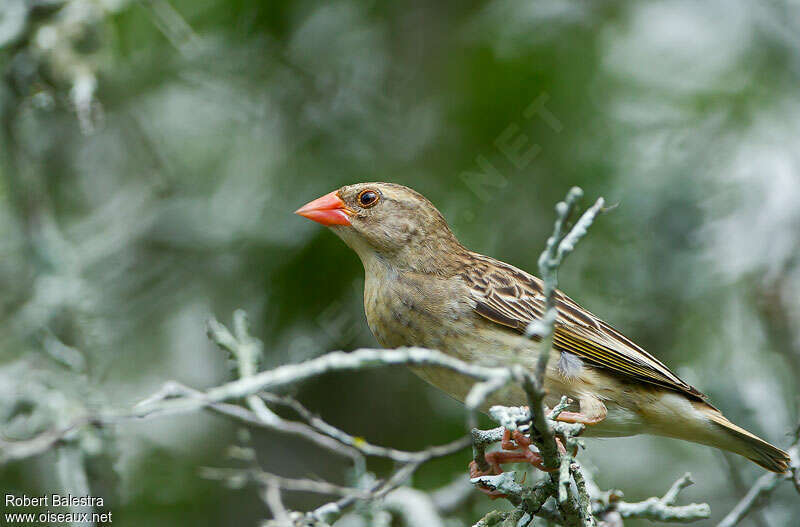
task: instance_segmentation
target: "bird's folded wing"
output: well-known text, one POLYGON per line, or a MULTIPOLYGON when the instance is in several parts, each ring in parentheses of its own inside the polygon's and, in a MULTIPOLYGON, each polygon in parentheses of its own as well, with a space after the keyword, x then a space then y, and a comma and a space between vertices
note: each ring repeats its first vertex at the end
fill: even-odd
MULTIPOLYGON (((610 370, 637 380, 675 390, 705 401, 702 393, 679 378, 657 359, 610 326, 587 311, 561 292, 556 290, 555 296, 558 315, 555 326, 553 341, 554 349, 576 355, 592 365, 610 370)), ((466 271, 461 275, 468 286, 478 314, 496 323, 524 333, 529 323, 542 317, 545 309, 545 301, 541 280, 512 266, 485 256, 472 253, 473 260, 466 271)))

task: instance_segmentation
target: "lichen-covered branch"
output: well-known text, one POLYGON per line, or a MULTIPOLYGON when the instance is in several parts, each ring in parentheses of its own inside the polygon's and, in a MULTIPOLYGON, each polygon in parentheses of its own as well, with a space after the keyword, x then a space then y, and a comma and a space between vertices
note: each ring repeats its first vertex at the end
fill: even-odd
MULTIPOLYGON (((287 424, 270 410, 267 417, 237 405, 226 404, 231 400, 256 395, 263 391, 282 387, 330 372, 363 370, 373 368, 406 365, 434 365, 454 370, 479 380, 490 380, 499 377, 505 378, 510 376, 506 368, 486 368, 465 363, 436 351, 422 348, 410 348, 397 350, 363 349, 348 353, 334 352, 302 363, 283 366, 221 385, 205 391, 192 389, 170 380, 157 392, 130 409, 109 410, 96 415, 81 417, 70 426, 59 430, 50 431, 25 441, 14 442, 5 440, 0 460, 19 459, 41 453, 60 440, 66 437, 77 427, 87 424, 98 426, 111 425, 125 421, 191 412, 206 408, 246 422, 279 429, 287 424)), ((425 456, 418 457, 390 449, 379 452, 367 443, 350 438, 339 444, 364 451, 365 455, 383 455, 401 462, 415 462, 428 460, 425 456)), ((467 440, 462 440, 448 446, 446 450, 467 446, 467 440)), ((310 436, 309 431, 316 432, 313 427, 306 425, 297 431, 310 436)), ((338 436, 343 439, 347 434, 338 436)))
POLYGON ((399 463, 423 463, 435 457, 445 456, 463 449, 470 445, 472 441, 467 437, 459 438, 447 444, 432 447, 420 452, 410 452, 371 444, 364 439, 355 437, 331 425, 312 413, 297 401, 289 397, 263 392, 260 396, 264 401, 290 407, 304 419, 314 430, 335 440, 342 445, 348 446, 366 456, 373 456, 386 458, 399 463))
POLYGON ((617 511, 624 518, 640 518, 664 522, 690 522, 708 518, 710 514, 710 508, 706 503, 681 506, 675 505, 679 492, 683 489, 692 484, 691 475, 687 473, 676 481, 663 497, 659 498, 654 497, 637 503, 619 502, 614 505, 613 510, 617 511))
MULTIPOLYGON (((138 405, 133 412, 127 410, 116 414, 116 417, 145 417, 155 413, 162 414, 183 413, 200 409, 212 404, 246 397, 263 391, 274 390, 319 376, 326 373, 361 371, 373 368, 395 366, 437 366, 458 372, 464 375, 480 381, 509 376, 507 369, 484 367, 466 363, 437 351, 421 348, 401 348, 395 350, 373 349, 361 349, 346 353, 339 351, 329 353, 302 363, 282 366, 212 388, 194 397, 180 397, 167 399, 151 405, 138 405)), ((113 413, 106 418, 115 417, 113 413)))
MULTIPOLYGON (((574 462, 574 454, 580 446, 577 440, 583 429, 582 425, 556 422, 557 414, 568 404, 562 400, 562 406, 549 416, 543 401, 545 396, 544 382, 546 370, 550 360, 554 328, 557 316, 555 297, 557 286, 557 272, 566 257, 586 233, 603 206, 604 201, 601 197, 580 218, 572 228, 568 229, 567 224, 583 193, 581 189, 574 187, 568 192, 566 200, 556 205, 557 215, 552 236, 548 238, 546 246, 539 259, 539 270, 544 283, 545 313, 541 320, 533 321, 526 330, 526 336, 539 338, 542 343, 534 374, 518 366, 512 369, 514 380, 521 384, 527 396, 530 413, 528 434, 540 453, 545 467, 559 470, 550 474, 551 487, 561 513, 567 523, 592 527, 596 525, 588 492, 583 492, 586 486, 573 488, 573 482, 583 481, 579 465, 574 462), (559 449, 558 436, 562 439, 563 448, 559 449)), ((481 469, 481 461, 478 456, 480 450, 475 448, 476 462, 481 469)), ((505 428, 515 423, 500 422, 505 428)), ((489 484, 479 479, 478 483, 482 485, 489 484)))
POLYGON ((542 319, 534 321, 529 325, 526 333, 530 336, 538 336, 543 340, 542 353, 537 361, 536 374, 537 380, 542 381, 549 360, 552 343, 552 334, 557 315, 554 294, 558 287, 557 272, 567 255, 574 250, 577 243, 586 233, 605 203, 603 198, 598 198, 594 205, 586 211, 569 231, 565 232, 565 227, 577 204, 583 195, 583 191, 578 187, 572 187, 567 195, 565 201, 559 202, 556 206, 557 217, 555 222, 553 234, 548 238, 545 249, 540 256, 538 262, 539 271, 543 282, 543 290, 545 298, 545 313, 542 319))

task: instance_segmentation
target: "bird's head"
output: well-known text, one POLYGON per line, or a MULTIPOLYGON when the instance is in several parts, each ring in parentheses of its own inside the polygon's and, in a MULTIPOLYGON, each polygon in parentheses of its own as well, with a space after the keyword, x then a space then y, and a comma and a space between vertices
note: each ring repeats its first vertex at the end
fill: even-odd
POLYGON ((447 272, 446 256, 464 250, 451 231, 443 217, 430 201, 412 189, 398 184, 376 182, 348 185, 312 201, 298 209, 296 213, 330 228, 359 255, 365 267, 380 262, 398 269, 438 273, 447 272))

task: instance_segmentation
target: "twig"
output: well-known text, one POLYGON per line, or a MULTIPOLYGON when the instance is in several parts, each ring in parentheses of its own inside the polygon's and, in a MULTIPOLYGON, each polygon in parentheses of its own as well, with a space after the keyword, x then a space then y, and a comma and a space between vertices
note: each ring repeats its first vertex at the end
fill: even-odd
POLYGON ((184 53, 188 52, 197 45, 197 36, 191 27, 175 8, 167 0, 140 0, 140 3, 146 8, 153 19, 155 25, 175 48, 184 53))
POLYGON ((486 431, 475 428, 471 429, 471 440, 473 448, 473 459, 481 472, 487 472, 490 468, 485 458, 486 451, 486 447, 502 440, 504 428, 502 427, 486 431))
POLYGON ((468 429, 474 429, 477 425, 477 410, 482 407, 489 396, 499 390, 508 385, 512 380, 512 374, 506 369, 502 375, 499 371, 497 375, 484 381, 475 383, 468 393, 465 399, 465 405, 468 411, 468 421, 467 423, 468 429))
POLYGON ((50 450, 59 443, 68 439, 75 434, 75 432, 84 426, 92 422, 91 418, 81 418, 64 427, 43 432, 31 438, 22 440, 10 440, 6 438, 0 439, 0 466, 9 462, 23 459, 39 455, 50 450))
MULTIPOLYGON (((55 453, 57 453, 56 472, 60 481, 64 494, 82 496, 89 496, 91 493, 85 467, 84 452, 75 444, 60 446, 55 453)), ((70 511, 77 516, 83 513, 91 513, 93 507, 89 506, 70 505, 70 511)), ((87 522, 77 521, 72 523, 72 525, 87 525, 91 527, 95 525, 95 521, 85 521, 87 522)))
POLYGON ((431 492, 431 498, 440 514, 447 515, 457 511, 467 503, 475 494, 472 486, 464 475, 460 475, 449 484, 431 492))
POLYGON ((464 362, 434 350, 413 347, 392 350, 378 349, 360 349, 350 352, 335 351, 302 363, 282 366, 212 388, 203 393, 202 397, 181 397, 163 401, 156 405, 139 405, 133 412, 127 411, 107 415, 106 417, 146 417, 153 413, 168 414, 192 412, 215 403, 244 397, 264 391, 277 389, 292 384, 296 384, 326 373, 358 371, 374 368, 405 365, 416 366, 437 366, 454 371, 477 380, 487 380, 507 375, 507 370, 503 368, 478 366, 464 362))
POLYGON ((559 467, 558 475, 551 474, 551 480, 556 484, 558 491, 558 502, 563 513, 573 523, 579 515, 585 525, 594 525, 593 514, 581 512, 591 510, 591 502, 586 499, 572 496, 570 478, 573 459, 572 452, 574 444, 571 439, 582 432, 582 425, 565 429, 566 454, 559 456, 554 433, 544 414, 544 383, 552 349, 553 335, 557 318, 556 296, 557 286, 557 272, 566 257, 586 233, 605 202, 601 197, 585 212, 574 226, 565 233, 565 225, 583 194, 580 188, 572 187, 564 200, 556 205, 557 216, 552 236, 548 238, 545 250, 541 254, 538 263, 543 285, 545 300, 545 313, 541 320, 533 322, 527 328, 526 335, 540 338, 540 354, 537 360, 535 376, 523 371, 523 384, 533 416, 532 438, 540 450, 546 467, 559 467), (534 429, 539 437, 533 436, 534 429))
POLYGON ((261 484, 265 486, 274 485, 283 490, 343 496, 350 496, 362 499, 366 499, 371 496, 370 492, 355 488, 342 486, 323 481, 304 479, 288 478, 269 473, 256 470, 244 470, 212 467, 202 467, 200 473, 203 478, 232 482, 237 485, 244 482, 249 481, 261 484))
POLYGON ((581 519, 585 527, 596 527, 596 522, 592 509, 592 502, 583 473, 580 466, 577 462, 573 462, 570 466, 570 471, 575 481, 579 499, 581 519))
MULTIPOLYGON (((726 466, 731 485, 738 496, 740 500, 746 493, 749 490, 742 478, 741 474, 736 465, 736 461, 733 455, 727 452, 721 451, 720 456, 723 460, 726 466)), ((769 524, 763 514, 759 511, 752 516, 753 521, 757 527, 769 527, 769 524)))
MULTIPOLYGON (((540 349, 534 374, 518 365, 511 369, 513 380, 521 384, 527 398, 531 426, 529 432, 532 442, 539 450, 545 467, 558 468, 558 472, 550 474, 551 488, 557 498, 558 504, 565 521, 571 524, 595 525, 591 501, 582 476, 579 465, 574 462, 573 452, 577 450, 579 444, 575 438, 583 432, 583 425, 559 423, 554 420, 568 404, 563 398, 556 410, 548 416, 546 412, 544 383, 551 352, 554 331, 558 313, 556 308, 557 270, 587 230, 603 207, 604 201, 601 197, 585 212, 571 229, 566 229, 567 222, 583 193, 581 189, 573 186, 564 201, 557 204, 553 234, 548 238, 546 247, 538 260, 545 299, 545 313, 541 319, 531 322, 526 330, 526 336, 540 339, 540 349), (574 495, 571 487, 573 477, 582 482, 578 495, 574 495), (563 436, 567 453, 560 454, 556 435, 563 436)), ((496 479, 476 478, 475 483, 495 489, 518 501, 519 491, 513 477, 496 479), (498 485, 506 488, 497 489, 498 485)), ((485 445, 482 436, 473 430, 474 448, 474 457, 479 469, 485 472, 489 465, 484 461, 485 445)), ((485 398, 486 394, 505 385, 501 378, 480 382, 469 394, 485 398)), ((495 412, 504 427, 516 426, 516 422, 503 418, 503 412, 495 412)), ((468 407, 474 408, 474 403, 468 407)))
MULTIPOLYGON (((238 420, 250 425, 269 429, 280 433, 284 433, 301 437, 332 453, 349 458, 357 465, 362 463, 360 452, 324 434, 319 433, 311 427, 305 424, 281 419, 275 415, 274 420, 267 420, 260 418, 252 411, 238 405, 227 403, 213 403, 206 407, 211 410, 222 415, 238 420)), ((143 406, 153 405, 171 397, 204 397, 204 392, 187 387, 174 381, 170 381, 154 394, 137 404, 143 406)), ((115 423, 114 419, 101 423, 110 425, 115 423)), ((150 415, 154 418, 162 415, 156 412, 150 415)), ((120 416, 121 421, 132 417, 120 416)))
POLYGON ((650 498, 641 502, 633 503, 620 501, 612 504, 613 510, 617 511, 623 518, 641 518, 665 522, 690 522, 710 517, 710 508, 706 503, 675 506, 674 504, 680 491, 692 484, 691 475, 687 473, 676 481, 662 498, 650 498))
POLYGON ((717 525, 717 527, 734 527, 749 514, 759 508, 777 487, 781 481, 790 480, 794 483, 799 493, 800 487, 796 482, 798 471, 797 467, 800 462, 800 439, 787 450, 791 459, 790 468, 790 472, 785 474, 767 473, 761 476, 745 495, 737 504, 717 525))
MULTIPOLYGON (((324 504, 309 512, 305 516, 311 520, 318 521, 325 523, 332 523, 341 516, 345 509, 354 503, 358 499, 354 496, 346 496, 335 502, 331 502, 324 504)), ((372 485, 369 491, 371 495, 381 488, 384 482, 379 482, 372 485)))
MULTIPOLYGON (((249 378, 258 373, 258 366, 263 353, 263 345, 259 340, 252 337, 249 332, 249 321, 246 314, 243 310, 236 310, 233 315, 233 322, 234 334, 230 333, 226 327, 213 318, 207 322, 207 336, 222 349, 229 352, 235 360, 240 379, 249 378)), ((269 410, 261 399, 254 394, 245 397, 246 402, 257 418, 267 424, 277 424, 280 420, 274 413, 269 410)))
POLYGON ((433 499, 428 493, 408 487, 400 487, 389 493, 384 500, 384 507, 388 510, 394 512, 402 518, 403 525, 410 527, 445 527, 445 523, 438 511, 433 499))
POLYGON ((671 506, 667 505, 661 500, 657 498, 650 498, 644 501, 636 503, 620 502, 615 509, 624 518, 641 518, 664 522, 691 522, 710 517, 710 507, 704 503, 681 506, 671 506))
POLYGON ((536 437, 532 436, 540 450, 546 467, 559 467, 559 457, 558 448, 552 426, 546 418, 544 400, 545 394, 542 381, 520 367, 515 368, 515 374, 519 376, 528 401, 533 425, 531 434, 536 431, 538 435, 536 437))
POLYGON ((555 298, 555 292, 557 288, 557 272, 564 259, 575 247, 577 243, 585 234, 604 204, 603 198, 598 198, 594 205, 585 212, 569 232, 564 235, 564 228, 578 201, 583 195, 583 191, 577 187, 572 187, 568 193, 565 201, 559 202, 556 206, 557 217, 555 222, 553 234, 548 238, 545 250, 541 254, 538 263, 540 273, 543 284, 543 291, 545 298, 545 314, 542 319, 531 324, 526 332, 531 336, 537 335, 542 338, 542 351, 537 361, 536 372, 536 378, 541 382, 544 377, 552 346, 552 330, 557 317, 555 298))
POLYGON ((465 448, 471 444, 470 437, 464 437, 440 446, 429 447, 422 451, 414 452, 404 451, 388 447, 374 445, 361 438, 355 437, 329 424, 313 414, 300 403, 292 398, 264 392, 259 396, 267 402, 279 404, 289 407, 297 413, 315 430, 336 440, 341 443, 354 449, 365 455, 387 458, 399 463, 423 463, 437 457, 449 455, 465 448))
POLYGON ((264 492, 264 501, 268 506, 275 520, 281 525, 287 527, 291 527, 293 523, 290 518, 289 514, 282 502, 280 488, 276 482, 268 482, 264 492))
POLYGON ((764 501, 775 489, 782 480, 786 479, 786 477, 775 473, 767 473, 762 475, 733 509, 718 523, 717 527, 733 527, 741 521, 750 513, 758 508, 764 501))

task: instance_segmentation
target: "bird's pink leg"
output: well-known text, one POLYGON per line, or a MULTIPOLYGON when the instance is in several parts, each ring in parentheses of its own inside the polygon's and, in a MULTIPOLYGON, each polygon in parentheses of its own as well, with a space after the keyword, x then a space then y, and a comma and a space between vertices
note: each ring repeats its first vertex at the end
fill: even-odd
POLYGON ((579 402, 580 408, 578 412, 566 411, 562 411, 555 419, 562 422, 569 423, 577 423, 587 425, 594 425, 601 422, 606 418, 608 411, 604 403, 596 397, 592 396, 583 396, 579 402))
MULTIPOLYGON (((544 466, 542 456, 538 453, 530 450, 531 442, 529 438, 517 430, 512 432, 506 429, 503 434, 501 445, 502 450, 485 454, 485 459, 489 467, 489 471, 481 471, 478 467, 476 462, 472 461, 469 466, 470 478, 475 478, 487 475, 498 475, 504 472, 500 464, 516 462, 527 462, 541 471, 550 472, 557 470, 557 468, 550 469, 544 466)), ((507 496, 495 490, 478 487, 480 491, 486 494, 493 499, 507 496)), ((563 445, 557 439, 560 452, 565 453, 563 445)))
MULTIPOLYGON (((527 462, 541 471, 552 472, 558 469, 544 467, 543 459, 540 453, 534 452, 530 449, 531 441, 528 437, 517 430, 512 431, 505 429, 501 441, 501 451, 493 452, 485 454, 485 460, 489 467, 489 471, 481 471, 474 460, 470 465, 470 477, 474 478, 487 475, 497 475, 503 472, 501 465, 505 463, 518 462, 527 462)), ((581 398, 579 412, 562 411, 555 419, 559 421, 570 423, 580 423, 586 425, 594 425, 604 420, 607 414, 607 409, 600 399, 592 398, 581 398)), ((478 488, 493 499, 505 496, 501 493, 483 488, 478 488)), ((556 436, 557 449, 561 455, 565 454, 566 450, 561 440, 556 436)), ((572 455, 577 455, 577 445, 573 450, 572 455)), ((544 408, 545 412, 549 413, 550 409, 544 408)))
POLYGON ((586 425, 593 425, 603 421, 606 415, 600 415, 590 416, 580 412, 562 411, 556 418, 557 421, 568 423, 578 423, 586 425))

